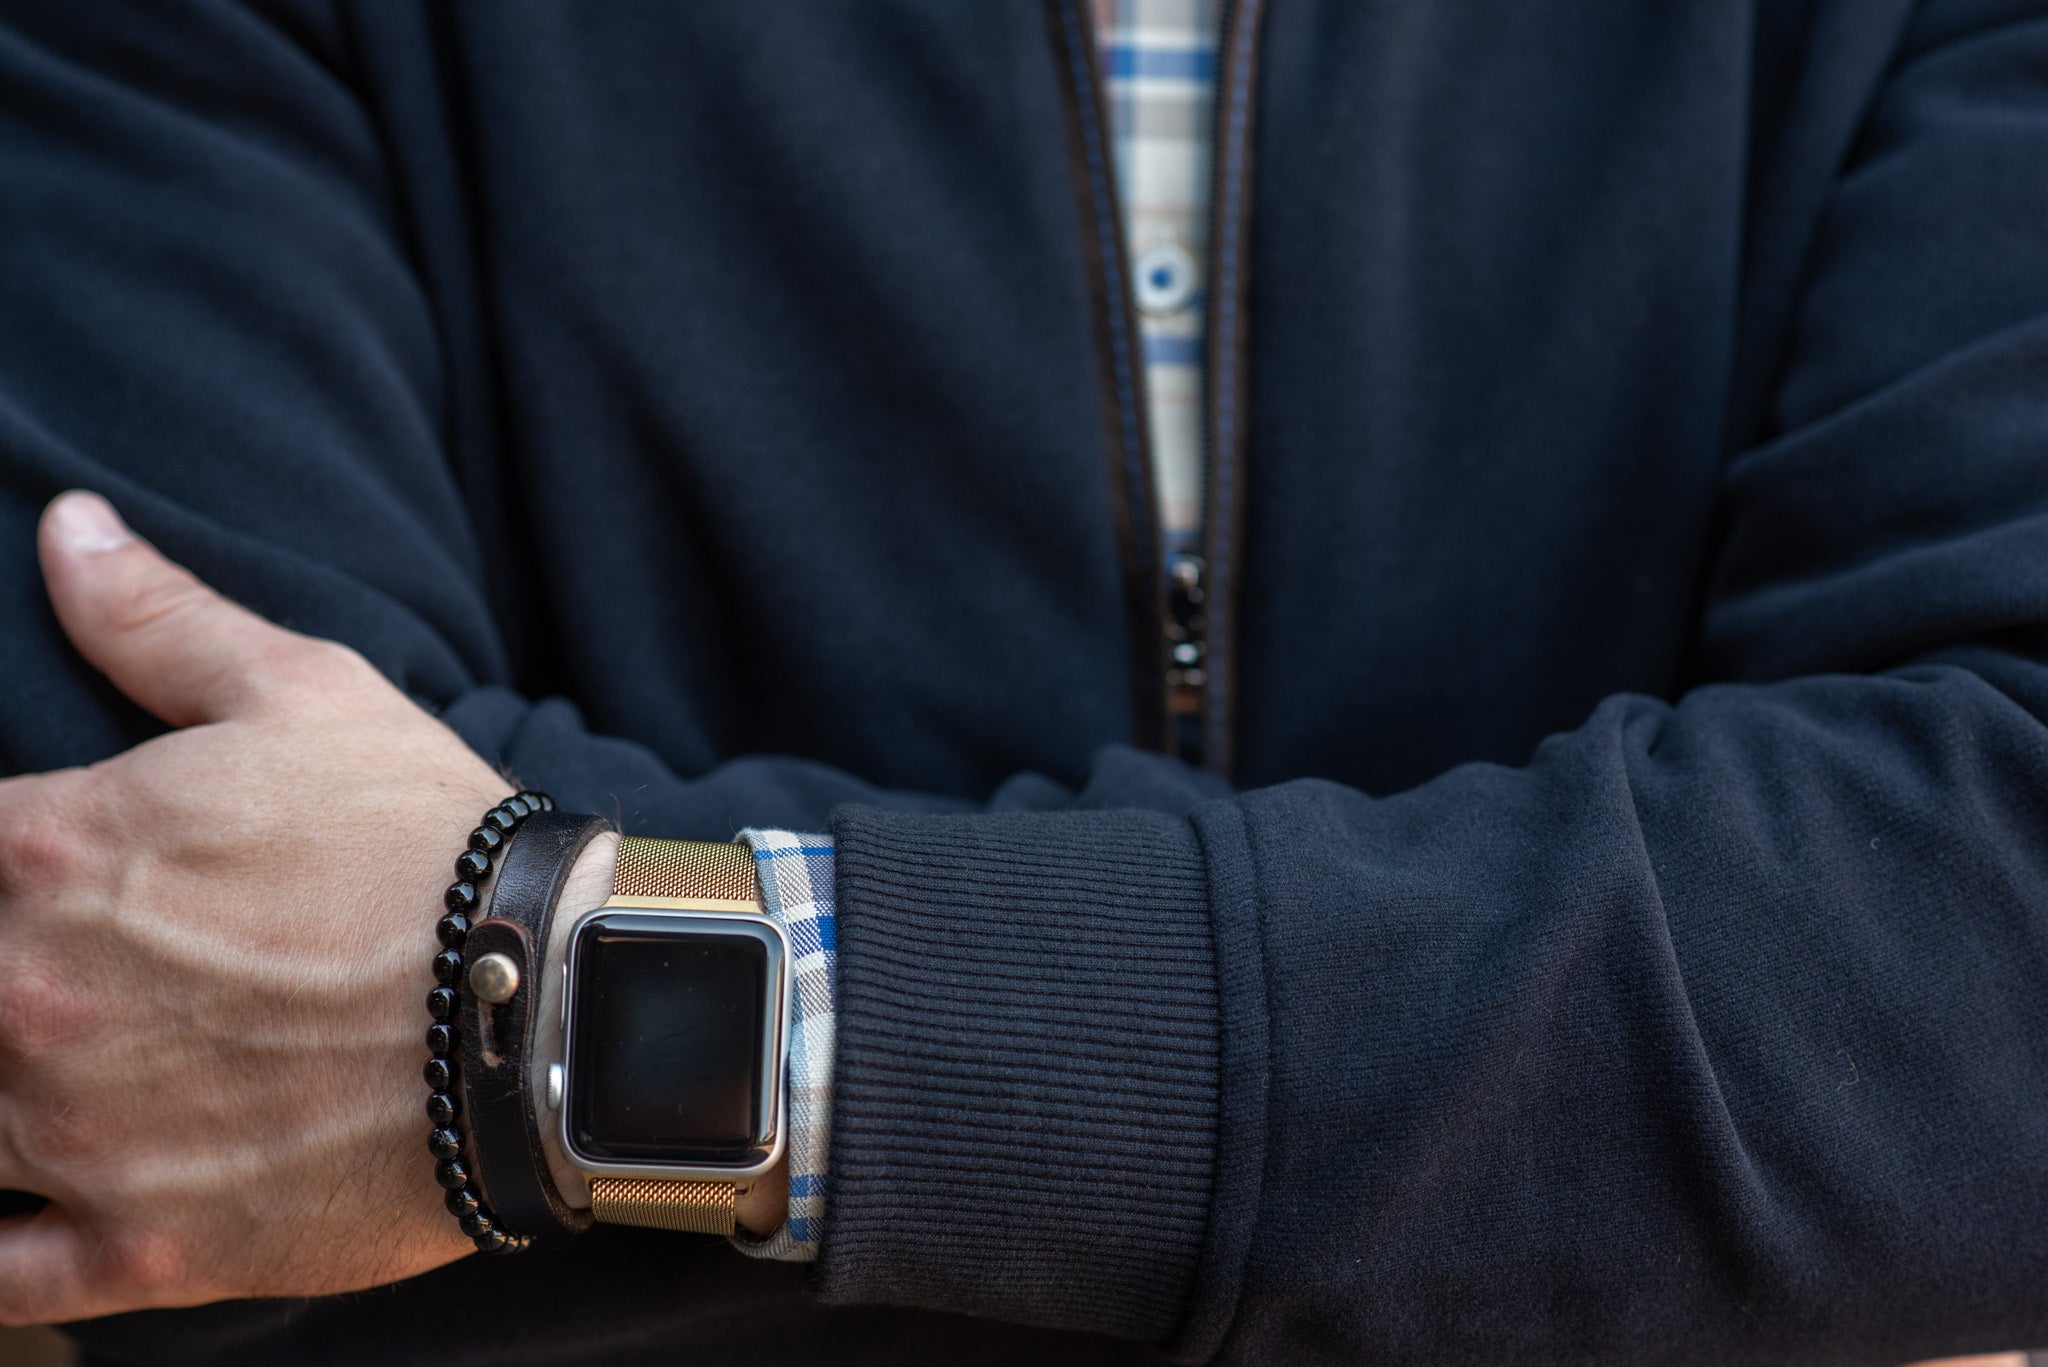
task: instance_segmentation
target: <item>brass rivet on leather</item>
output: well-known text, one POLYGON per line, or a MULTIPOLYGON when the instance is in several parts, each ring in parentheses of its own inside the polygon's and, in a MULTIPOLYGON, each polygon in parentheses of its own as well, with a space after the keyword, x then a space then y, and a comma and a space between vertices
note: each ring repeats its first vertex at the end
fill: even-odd
POLYGON ((468 972, 468 985, 478 999, 495 1004, 503 1004, 512 1000, 518 989, 521 977, 518 962, 502 952, 492 952, 479 956, 471 965, 468 972))

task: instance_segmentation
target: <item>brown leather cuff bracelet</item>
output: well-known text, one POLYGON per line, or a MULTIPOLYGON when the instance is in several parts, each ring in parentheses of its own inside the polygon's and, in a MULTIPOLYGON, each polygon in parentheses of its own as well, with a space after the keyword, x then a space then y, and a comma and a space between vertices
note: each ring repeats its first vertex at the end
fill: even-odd
POLYGON ((549 811, 527 817, 505 848, 491 891, 488 914, 472 922, 466 944, 466 990, 461 993, 460 1022, 463 1045, 460 1085, 471 1138, 473 1180, 502 1225, 547 1245, 557 1244, 590 1226, 591 1213, 566 1204, 555 1186, 540 1138, 531 1081, 543 965, 553 911, 578 855, 609 826, 600 818, 549 811))

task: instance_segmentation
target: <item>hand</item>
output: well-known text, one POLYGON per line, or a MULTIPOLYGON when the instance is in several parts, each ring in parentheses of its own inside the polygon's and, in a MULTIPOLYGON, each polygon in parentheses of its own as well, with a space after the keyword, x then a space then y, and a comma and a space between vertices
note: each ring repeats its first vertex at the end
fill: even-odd
POLYGON ((38 545, 51 600, 70 640, 123 692, 177 730, 90 768, 0 781, 0 1185, 48 1197, 40 1212, 0 1222, 0 1323, 45 1322, 242 1296, 302 1296, 358 1289, 421 1273, 472 1250, 443 1207, 424 1143, 424 1006, 439 898, 468 829, 512 786, 348 648, 285 631, 228 602, 127 532, 101 499, 73 493, 50 505, 38 545))

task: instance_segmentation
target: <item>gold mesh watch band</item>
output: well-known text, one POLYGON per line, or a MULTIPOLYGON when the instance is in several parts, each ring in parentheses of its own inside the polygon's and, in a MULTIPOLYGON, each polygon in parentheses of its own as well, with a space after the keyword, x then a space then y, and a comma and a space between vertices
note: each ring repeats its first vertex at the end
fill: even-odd
POLYGON ((601 1177, 591 1179, 592 1214, 597 1221, 645 1226, 685 1232, 731 1235, 734 1229, 736 1186, 731 1182, 681 1181, 601 1177))
POLYGON ((624 836, 619 847, 613 889, 613 901, 644 897, 711 903, 732 903, 731 910, 758 912, 757 878, 750 848, 742 844, 674 841, 624 836))
MULTIPOLYGON (((695 909, 760 913, 757 877, 751 850, 743 844, 674 841, 624 836, 619 845, 611 904, 630 905, 639 898, 671 905, 684 901, 695 909)), ((730 1236, 735 1226, 734 1203, 741 1186, 733 1182, 602 1177, 591 1178, 592 1214, 597 1221, 730 1236)))

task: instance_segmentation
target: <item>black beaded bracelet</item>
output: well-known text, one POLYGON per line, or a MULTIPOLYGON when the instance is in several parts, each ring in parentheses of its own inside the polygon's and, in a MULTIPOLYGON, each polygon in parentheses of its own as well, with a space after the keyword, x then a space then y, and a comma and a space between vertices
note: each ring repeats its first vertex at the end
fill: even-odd
POLYGON ((463 951, 482 885, 492 872, 495 857, 518 826, 531 814, 555 809, 551 797, 529 790, 510 797, 486 813, 455 863, 456 880, 443 895, 446 911, 435 927, 441 948, 431 964, 437 985, 426 997, 432 1023, 425 1034, 430 1056, 422 1074, 431 1091, 425 1109, 432 1126, 427 1146, 436 1160, 435 1177, 445 1192, 445 1205, 480 1251, 505 1254, 526 1249, 533 1239, 501 1228, 481 1198, 464 1155, 465 1141, 457 1090, 460 1049, 457 1021, 465 965, 463 951))

